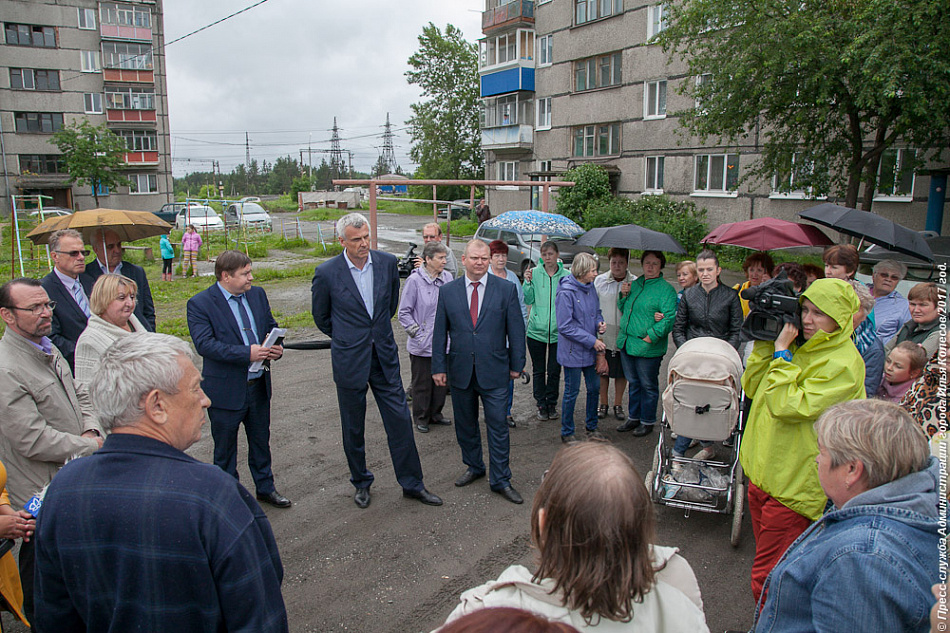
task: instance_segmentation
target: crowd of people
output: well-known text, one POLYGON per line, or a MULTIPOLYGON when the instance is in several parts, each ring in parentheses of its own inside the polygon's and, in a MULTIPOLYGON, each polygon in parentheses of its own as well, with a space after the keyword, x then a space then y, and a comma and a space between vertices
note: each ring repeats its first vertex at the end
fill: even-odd
MULTIPOLYGON (((394 256, 370 248, 368 220, 353 212, 336 223, 343 253, 315 268, 311 315, 330 341, 344 450, 358 508, 369 507, 374 474, 368 469, 364 436, 367 390, 372 389, 383 423, 398 484, 406 498, 439 507, 443 500, 427 489, 413 431, 454 426, 464 470, 454 484, 461 489, 487 476, 489 488, 509 503, 522 504, 510 467, 513 392, 530 355, 537 419, 559 421, 561 448, 532 500, 530 534, 538 555, 536 571, 513 565, 495 579, 465 592, 441 631, 705 631, 703 600, 693 571, 676 549, 657 545, 653 504, 641 474, 628 456, 605 440, 602 423, 613 416, 617 432, 646 437, 657 427, 661 363, 671 347, 702 337, 721 339, 744 356, 745 428, 738 457, 746 474, 755 548, 750 587, 757 603, 754 630, 927 630, 946 497, 940 461, 931 456, 931 440, 946 430, 946 348, 939 325, 947 297, 936 283, 916 284, 905 299, 896 289, 907 269, 892 259, 876 264, 869 287, 857 281, 858 251, 847 244, 827 248, 823 268, 775 263, 767 253, 753 253, 743 264, 746 281, 733 287, 722 283, 719 257, 709 249, 675 266, 676 287, 663 277, 664 252, 642 252, 640 276, 631 273, 627 249, 610 248, 606 273, 593 256, 580 252, 566 269, 554 240, 541 243, 540 258, 520 279, 507 268, 508 244, 471 240, 457 265, 436 224, 425 225, 423 254, 402 288, 394 256), (747 341, 742 324, 752 310, 750 289, 786 277, 800 309, 770 340, 747 341), (410 405, 402 382, 393 317, 406 332, 411 374, 410 405), (574 418, 583 377, 586 441, 579 441, 574 418), (480 409, 487 439, 488 464, 483 457, 480 409), (854 598, 843 603, 837 595, 845 586, 854 598), (450 398, 454 421, 443 415, 450 398)), ((265 291, 254 285, 251 259, 229 250, 215 260, 215 283, 189 300, 186 313, 194 350, 177 338, 155 334, 155 314, 143 269, 123 260, 119 235, 101 230, 89 241, 98 258, 89 266, 82 234, 66 230, 50 238, 54 270, 42 280, 19 278, 0 287, 0 314, 6 325, 0 353, 0 537, 23 540, 15 566, 9 553, 0 559, 0 591, 9 610, 39 630, 288 630, 280 589, 283 569, 267 516, 237 478, 238 431, 243 424, 256 499, 279 509, 294 505, 276 489, 270 450, 271 365, 284 354, 265 291), (198 439, 207 414, 214 443, 213 465, 201 464, 183 452, 198 439)), ((672 455, 700 461, 714 458, 721 444, 678 436, 672 455)))

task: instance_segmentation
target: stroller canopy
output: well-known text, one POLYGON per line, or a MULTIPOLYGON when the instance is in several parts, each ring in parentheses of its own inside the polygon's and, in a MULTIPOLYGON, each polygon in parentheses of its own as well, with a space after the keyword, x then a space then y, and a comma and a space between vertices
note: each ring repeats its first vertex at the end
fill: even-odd
POLYGON ((668 369, 668 380, 671 384, 676 378, 704 381, 711 381, 730 384, 736 389, 740 384, 743 370, 740 356, 733 346, 720 339, 712 337, 701 337, 688 341, 677 349, 670 361, 668 369))

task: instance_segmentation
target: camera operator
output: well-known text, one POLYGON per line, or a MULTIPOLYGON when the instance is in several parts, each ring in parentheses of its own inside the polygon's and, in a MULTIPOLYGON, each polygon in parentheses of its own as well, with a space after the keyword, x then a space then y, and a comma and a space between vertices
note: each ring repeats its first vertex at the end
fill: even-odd
POLYGON ((742 379, 745 394, 753 400, 740 451, 740 460, 749 478, 749 507, 756 543, 756 552, 752 570, 752 587, 755 600, 759 599, 766 576, 790 544, 815 520, 821 516, 827 500, 819 483, 814 461, 819 449, 813 424, 827 407, 844 401, 865 398, 864 364, 851 339, 854 315, 860 308, 857 296, 848 283, 837 279, 821 279, 815 281, 799 298, 801 309, 801 338, 796 324, 786 321, 774 342, 757 340, 742 379))

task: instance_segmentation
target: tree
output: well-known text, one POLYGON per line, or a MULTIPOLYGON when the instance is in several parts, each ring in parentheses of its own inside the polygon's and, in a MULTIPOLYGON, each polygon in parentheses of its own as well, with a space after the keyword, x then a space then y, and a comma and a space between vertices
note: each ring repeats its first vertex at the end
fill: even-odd
POLYGON ((669 25, 657 38, 672 59, 684 54, 691 78, 683 82, 680 91, 696 99, 700 106, 678 113, 685 131, 703 138, 718 137, 727 145, 761 144, 761 158, 743 177, 766 182, 778 173, 788 189, 810 188, 815 195, 842 194, 848 207, 857 207, 861 183, 865 182, 864 209, 870 210, 882 155, 897 143, 917 148, 914 166, 936 157, 947 147, 950 116, 950 68, 946 55, 950 47, 950 28, 944 14, 946 5, 938 0, 689 0, 670 4, 669 25), (794 173, 794 186, 788 177, 794 173))
MULTIPOLYGON (((431 21, 419 37, 420 48, 408 60, 411 69, 405 73, 409 83, 419 85, 426 100, 410 105, 414 115, 407 121, 412 142, 410 158, 419 165, 416 174, 417 178, 478 179, 483 178, 484 166, 480 141, 479 118, 480 100, 476 46, 464 39, 460 30, 450 24, 446 26, 444 35, 431 21)), ((459 186, 440 190, 438 195, 442 199, 455 199, 468 192, 459 186)))
POLYGON ((556 198, 556 211, 578 222, 583 222, 588 206, 597 201, 611 199, 611 193, 608 173, 602 166, 591 163, 584 163, 565 172, 563 180, 576 183, 573 187, 563 188, 558 191, 556 198))
POLYGON ((63 127, 53 135, 52 142, 60 149, 69 177, 68 184, 77 183, 91 185, 96 206, 99 207, 99 192, 103 187, 112 189, 121 185, 130 186, 131 182, 117 171, 125 167, 125 154, 128 150, 126 142, 107 128, 105 124, 93 126, 86 118, 63 127))

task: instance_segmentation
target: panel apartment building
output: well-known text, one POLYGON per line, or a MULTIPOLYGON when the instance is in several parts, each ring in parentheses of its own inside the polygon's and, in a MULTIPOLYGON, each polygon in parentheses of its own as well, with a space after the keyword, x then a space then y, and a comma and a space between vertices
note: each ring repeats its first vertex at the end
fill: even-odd
MULTIPOLYGON (((661 47, 650 40, 667 25, 664 5, 631 0, 487 0, 482 22, 484 36, 479 42, 479 71, 484 110, 481 139, 486 158, 486 178, 504 180, 558 179, 568 169, 589 161, 606 167, 615 193, 628 197, 665 193, 709 209, 709 225, 766 216, 794 219, 796 213, 817 203, 803 190, 778 193, 777 183, 735 186, 742 172, 754 161, 759 150, 754 134, 747 145, 718 147, 678 133, 677 112, 697 105, 676 90, 681 82, 704 80, 686 75, 686 63, 671 61, 661 47)), ((930 178, 904 168, 910 149, 893 149, 884 154, 874 211, 916 229, 924 229, 930 178)), ((487 193, 493 214, 513 209, 540 208, 536 191, 503 187, 487 193)))
POLYGON ((0 46, 0 124, 4 176, 0 181, 3 215, 10 211, 10 195, 45 195, 53 198, 42 202, 75 209, 90 209, 96 205, 91 186, 75 184, 69 187, 58 149, 51 141, 51 134, 70 122, 85 119, 98 126, 103 123, 127 142, 124 174, 132 184, 100 192, 100 206, 153 211, 169 200, 173 189, 170 157, 162 0, 143 0, 123 2, 98 2, 94 0, 0 0, 3 37, 0 46))

